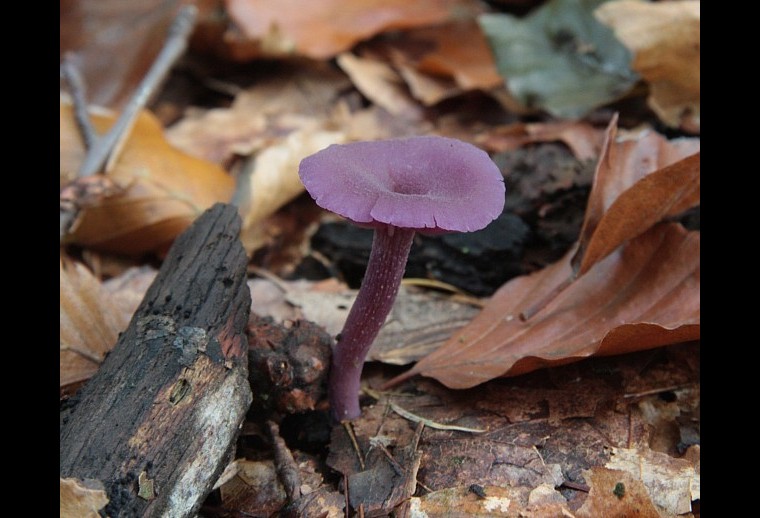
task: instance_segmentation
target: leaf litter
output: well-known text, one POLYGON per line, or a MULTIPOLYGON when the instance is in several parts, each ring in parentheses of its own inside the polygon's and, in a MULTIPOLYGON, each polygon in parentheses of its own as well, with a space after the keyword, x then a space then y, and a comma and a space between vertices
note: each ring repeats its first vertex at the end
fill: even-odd
MULTIPOLYGON (((380 392, 380 401, 365 400, 365 415, 353 425, 364 468, 350 466, 358 454, 343 428, 333 428, 330 443, 329 463, 335 471, 323 471, 304 456, 305 478, 312 469, 328 476, 311 484, 313 499, 284 505, 291 510, 341 516, 346 502, 370 516, 394 511, 444 513, 456 507, 468 515, 583 516, 640 511, 659 516, 690 512, 692 502, 699 499, 698 463, 698 409, 686 401, 698 400, 698 344, 667 345, 699 338, 699 235, 665 221, 699 200, 698 139, 679 147, 652 131, 623 139, 607 138, 606 157, 629 154, 630 161, 606 173, 609 178, 625 177, 623 189, 612 180, 611 197, 596 195, 601 211, 588 210, 583 249, 572 269, 572 249, 557 263, 529 277, 538 290, 521 305, 492 307, 496 294, 470 326, 491 312, 496 321, 513 316, 574 274, 577 278, 524 324, 551 329, 548 315, 580 314, 609 293, 616 296, 599 311, 608 324, 591 326, 587 338, 597 345, 557 351, 542 359, 529 354, 506 359, 500 366, 523 376, 502 379, 494 361, 471 387, 452 390, 424 378, 404 376, 403 392, 380 392), (446 425, 487 430, 483 434, 431 429, 404 419, 392 412, 392 404, 446 425), (629 214, 654 192, 671 210, 656 210, 630 224, 629 214), (656 265, 663 258, 684 256, 690 249, 693 260, 680 270, 656 265), (601 277, 627 270, 630 277, 610 275, 629 289, 615 292, 601 277), (651 287, 642 279, 676 279, 681 274, 684 283, 651 287), (548 363, 556 365, 590 354, 598 355, 583 362, 529 372, 548 363), (337 490, 336 472, 348 477, 343 497, 337 490), (650 350, 631 352, 630 342, 641 339, 650 350), (692 187, 677 198, 669 192, 673 186, 692 187), (641 317, 634 322, 620 323, 627 311, 641 317), (652 465, 645 471, 627 470, 627 464, 652 465), (673 310, 672 301, 685 300, 683 308, 673 310), (634 293, 643 285, 651 291, 637 297, 634 293), (651 483, 674 480, 668 488, 651 483)), ((497 86, 489 60, 473 56, 468 69, 449 38, 458 31, 475 31, 477 24, 460 20, 387 32, 389 26, 363 33, 358 25, 348 44, 326 37, 332 55, 373 61, 384 72, 333 73, 334 81, 318 79, 308 87, 310 65, 297 64, 283 81, 264 79, 246 91, 243 87, 230 107, 191 109, 168 134, 168 140, 184 154, 203 159, 236 177, 240 171, 266 170, 274 179, 285 178, 300 154, 309 154, 309 139, 319 148, 322 137, 352 140, 431 132, 456 133, 492 152, 508 154, 559 141, 582 160, 594 160, 602 149, 599 125, 571 118, 563 121, 548 117, 526 123, 508 114, 500 120, 491 113, 486 124, 465 110, 462 98, 482 102, 488 95, 519 116, 508 75, 505 86, 497 86), (383 81, 397 88, 399 106, 380 95, 383 81), (301 99, 284 93, 295 83, 310 93, 301 99)), ((319 282, 284 281, 288 286, 256 278, 254 311, 270 312, 281 322, 304 317, 337 329, 352 295, 345 285, 321 286, 319 282)), ((427 303, 450 303, 444 295, 435 300, 422 290, 410 291, 410 306, 400 305, 396 330, 374 360, 402 363, 422 359, 411 371, 425 366, 426 354, 452 335, 461 337, 477 307, 444 321, 457 306, 429 311, 440 319, 421 326, 446 326, 427 350, 403 341, 418 334, 408 309, 427 303)), ((227 44, 237 45, 235 60, 275 53, 326 52, 316 47, 303 52, 293 43, 313 29, 304 25, 290 34, 285 26, 270 25, 246 43, 231 25, 226 28, 227 44)), ((291 216, 299 206, 297 186, 288 192, 287 182, 270 187, 285 192, 248 228, 269 233, 270 239, 249 244, 249 253, 262 245, 275 250, 271 224, 284 230, 315 221, 291 216)), ((661 109, 651 100, 656 115, 672 126, 676 120, 686 132, 698 125, 698 105, 690 97, 661 109)), ((239 510, 271 503, 273 513, 282 508, 283 500, 250 504, 263 493, 243 483, 237 499, 228 492, 222 501, 239 510)), ((258 463, 256 422, 249 422, 239 447, 240 462, 258 463)), ((391 377, 379 366, 366 376, 367 394, 376 393, 391 377)), ((131 290, 118 276, 103 282, 91 278, 91 290, 131 290)), ((550 192, 561 195, 580 178, 572 175, 551 180, 550 192)), ((605 19, 633 54, 646 55, 645 44, 629 42, 621 28, 605 19)), ((121 302, 123 309, 140 299, 140 282, 121 302)), ((442 380, 460 382, 471 374, 441 370, 442 380)), ((298 437, 317 434, 320 427, 305 426, 295 432, 298 437)), ((513 290, 526 280, 518 277, 498 290, 513 290)), ((239 181, 236 197, 255 196, 239 181)), ((62 159, 77 155, 62 144, 62 159)), ((589 110, 586 100, 568 110, 589 110)), ((308 243, 292 249, 308 255, 308 243)), ((631 65, 648 82, 646 69, 631 65)), ((248 207, 259 208, 266 194, 248 207)), ((594 107, 611 102, 598 98, 594 107)), ((308 416, 289 416, 297 423, 308 416)), ((542 200, 540 192, 527 203, 542 200)))
MULTIPOLYGON (((234 190, 234 181, 227 172, 217 165, 181 152, 167 142, 157 119, 149 111, 143 111, 137 119, 115 165, 106 175, 90 177, 95 180, 103 179, 113 188, 85 203, 67 238, 69 243, 109 252, 136 256, 165 249, 201 213, 216 202, 229 202, 234 190)), ((61 154, 67 159, 61 162, 61 188, 77 188, 77 180, 73 176, 84 157, 84 147, 75 124, 71 104, 62 100, 60 107, 60 132, 61 154)), ((91 118, 96 131, 105 132, 115 120, 115 116, 102 113, 92 113, 91 118)))

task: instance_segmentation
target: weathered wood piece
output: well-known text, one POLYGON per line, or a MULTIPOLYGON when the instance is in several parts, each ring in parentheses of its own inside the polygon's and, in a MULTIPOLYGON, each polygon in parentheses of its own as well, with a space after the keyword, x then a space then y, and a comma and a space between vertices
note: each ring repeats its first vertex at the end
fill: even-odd
POLYGON ((94 377, 82 389, 71 408, 61 414, 60 445, 60 476, 101 480, 110 500, 105 512, 112 517, 194 516, 234 451, 235 440, 252 398, 248 379, 246 326, 252 302, 246 280, 247 257, 239 240, 240 220, 233 205, 215 204, 175 241, 154 281, 127 328, 94 377))

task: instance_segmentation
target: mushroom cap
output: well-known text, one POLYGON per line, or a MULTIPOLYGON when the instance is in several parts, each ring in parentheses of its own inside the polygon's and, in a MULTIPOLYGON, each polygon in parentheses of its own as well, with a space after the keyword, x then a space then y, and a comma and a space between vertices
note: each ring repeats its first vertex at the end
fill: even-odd
POLYGON ((430 233, 454 231, 467 232, 482 229, 501 214, 505 201, 505 185, 500 171, 485 151, 471 144, 455 139, 436 136, 413 137, 332 145, 302 160, 299 169, 300 180, 319 206, 342 216, 356 223, 373 227, 388 225, 430 233))

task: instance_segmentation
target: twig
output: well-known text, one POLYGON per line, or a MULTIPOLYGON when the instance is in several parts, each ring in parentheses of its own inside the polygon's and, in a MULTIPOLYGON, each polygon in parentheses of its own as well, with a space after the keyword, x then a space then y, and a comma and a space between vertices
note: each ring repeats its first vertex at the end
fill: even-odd
POLYGON ((692 383, 687 383, 683 384, 680 384, 663 387, 656 388, 634 393, 627 393, 623 395, 623 398, 635 398, 648 396, 652 395, 656 395, 661 393, 670 392, 683 389, 688 387, 692 385, 692 383))
POLYGON ((566 480, 562 482, 561 487, 565 487, 571 489, 583 492, 590 492, 590 486, 580 483, 573 482, 566 480))
POLYGON ((342 424, 351 441, 356 454, 360 465, 361 471, 365 471, 365 465, 363 457, 356 438, 355 433, 351 425, 350 421, 342 421, 341 425, 342 424))
POLYGON ((278 425, 272 421, 267 421, 267 426, 272 440, 274 452, 276 471, 284 487, 289 502, 291 503, 298 499, 301 495, 301 481, 298 467, 291 453, 284 440, 281 438, 278 425))
MULTIPOLYGON (((410 471, 400 464, 387 449, 382 443, 378 441, 372 446, 379 448, 384 455, 385 455, 395 472, 399 476, 408 476, 410 471)), ((434 492, 431 488, 421 482, 415 476, 414 482, 422 487, 429 492, 434 492)), ((413 450, 416 453, 422 453, 420 452, 416 452, 416 445, 413 450)))
POLYGON ((102 137, 97 139, 88 152, 79 170, 79 177, 87 177, 110 169, 118 156, 120 150, 126 140, 139 113, 162 84, 169 71, 175 62, 186 50, 189 36, 196 20, 197 8, 192 5, 187 5, 181 9, 171 26, 165 43, 150 69, 125 107, 113 127, 102 137))
POLYGON ((416 415, 406 410, 391 402, 390 405, 391 409, 403 417, 414 422, 421 423, 431 428, 442 430, 459 431, 473 433, 484 433, 486 430, 470 428, 453 425, 447 425, 435 422, 425 418, 416 415))
POLYGON ((73 54, 67 53, 61 66, 61 71, 65 80, 69 87, 69 91, 71 95, 74 110, 75 120, 80 131, 86 150, 90 150, 95 144, 97 140, 97 133, 92 125, 87 112, 86 93, 86 89, 83 78, 73 61, 73 54))

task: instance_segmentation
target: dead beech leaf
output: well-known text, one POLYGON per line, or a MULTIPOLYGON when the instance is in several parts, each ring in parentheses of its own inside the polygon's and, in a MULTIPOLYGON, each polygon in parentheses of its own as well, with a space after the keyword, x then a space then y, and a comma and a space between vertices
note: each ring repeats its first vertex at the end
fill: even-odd
POLYGON ((281 207, 304 191, 304 187, 298 175, 298 166, 302 159, 333 144, 345 142, 343 132, 321 130, 312 126, 300 129, 289 134, 280 142, 265 149, 258 154, 253 162, 253 170, 249 173, 243 173, 246 179, 244 183, 246 189, 237 193, 240 211, 243 216, 243 223, 241 237, 244 247, 249 253, 263 246, 267 240, 265 231, 260 224, 265 218, 273 214, 281 207))
POLYGON ((446 488, 425 494, 420 497, 411 497, 411 516, 464 516, 477 518, 517 516, 521 508, 520 496, 525 492, 525 488, 500 487, 496 486, 483 486, 482 490, 486 497, 480 498, 466 487, 456 487, 446 488), (460 514, 452 514, 452 509, 457 509, 460 514))
POLYGON ((410 119, 416 119, 420 117, 422 112, 416 101, 410 97, 405 88, 401 76, 388 64, 384 61, 374 58, 359 57, 349 52, 340 54, 337 58, 337 63, 345 73, 349 76, 356 87, 363 95, 392 114, 398 116, 404 116, 410 119))
POLYGON ((249 512, 270 515, 280 510, 286 504, 286 495, 282 484, 278 478, 275 466, 272 460, 257 461, 237 460, 237 474, 220 487, 220 493, 225 506, 236 509, 243 513, 249 512))
MULTIPOLYGON (((201 213, 216 202, 227 202, 231 199, 234 187, 234 180, 219 166, 187 155, 175 149, 165 140, 162 129, 156 118, 146 110, 139 115, 113 169, 104 177, 119 190, 83 208, 68 235, 69 242, 96 249, 129 255, 136 255, 163 250, 201 213)), ((74 121, 72 107, 68 103, 60 102, 61 155, 67 157, 66 167, 70 167, 75 156, 84 157, 84 149, 74 121)), ((105 133, 115 121, 115 117, 91 114, 93 126, 101 134, 105 133)))
POLYGON ((263 76, 251 86, 238 93, 229 108, 220 108, 203 111, 193 110, 166 131, 168 141, 185 153, 220 164, 225 164, 235 156, 249 156, 277 142, 290 132, 307 127, 314 129, 315 123, 320 123, 327 129, 333 107, 341 92, 350 87, 351 83, 347 77, 333 66, 319 63, 291 65, 283 64, 278 69, 278 73, 263 76))
POLYGON ((590 487, 589 495, 575 516, 579 518, 594 518, 604 516, 635 516, 641 518, 662 518, 661 514, 653 503, 649 493, 640 480, 627 472, 600 467, 594 467, 584 472, 584 477, 590 487))
POLYGON ((369 47, 370 51, 385 53, 407 83, 414 97, 427 105, 432 105, 446 98, 474 89, 488 90, 503 84, 503 80, 497 70, 489 45, 478 24, 473 20, 459 20, 449 23, 408 30, 392 38, 378 42, 369 47), (466 41, 468 45, 461 45, 466 41))
POLYGON ((518 123, 497 127, 478 137, 477 143, 488 151, 497 153, 515 150, 528 144, 541 142, 560 141, 569 147, 575 157, 580 160, 596 160, 599 156, 602 147, 603 139, 602 131, 587 122, 572 120, 541 123, 518 123))
POLYGON ((245 55, 238 55, 249 59, 266 55, 298 54, 317 59, 329 59, 351 48, 354 44, 387 30, 408 28, 441 23, 453 17, 456 12, 471 8, 473 3, 466 0, 423 0, 412 2, 404 0, 357 0, 350 2, 339 0, 324 0, 305 2, 298 0, 226 0, 227 10, 231 19, 241 33, 254 44, 245 55))
POLYGON ((62 387, 86 380, 94 374, 108 351, 116 344, 118 333, 126 329, 132 314, 125 312, 113 296, 104 289, 100 283, 82 264, 73 262, 62 257, 60 263, 60 383, 62 387))
POLYGON ((648 131, 628 139, 617 140, 617 117, 613 117, 607 130, 606 139, 596 168, 594 180, 578 242, 579 248, 573 260, 574 272, 577 277, 584 274, 598 261, 624 242, 644 232, 657 222, 665 218, 676 215, 699 204, 700 194, 699 139, 684 139, 669 141, 655 132, 648 131))
POLYGON ((672 127, 681 127, 685 130, 699 132, 700 122, 700 0, 691 0, 675 2, 647 2, 623 0, 605 3, 594 10, 595 17, 615 31, 616 35, 634 55, 632 66, 650 85, 649 105, 662 121, 672 127))
POLYGON ((100 518, 99 511, 107 505, 109 500, 104 489, 101 484, 96 481, 90 481, 86 484, 79 480, 71 478, 60 478, 60 518, 100 518), (87 487, 91 485, 95 486, 99 485, 99 488, 87 487))
POLYGON ((642 450, 619 448, 613 448, 611 458, 605 467, 612 470, 618 470, 628 473, 637 480, 641 481, 648 491, 653 503, 669 515, 682 515, 691 511, 691 502, 700 498, 700 475, 694 463, 685 458, 674 458, 667 454, 646 449, 642 450))
POLYGON ((572 250, 560 261, 536 273, 516 278, 501 287, 488 302, 481 313, 433 353, 419 361, 412 369, 389 383, 418 374, 434 378, 450 388, 468 388, 500 376, 522 374, 542 367, 567 363, 593 355, 619 354, 698 339, 700 317, 699 290, 700 268, 699 256, 700 232, 688 232, 676 223, 661 223, 619 248, 562 291, 529 321, 522 321, 518 316, 523 309, 545 298, 570 276, 572 250))
POLYGON ((589 241, 578 270, 578 274, 582 274, 589 270, 591 266, 606 256, 620 244, 637 235, 644 229, 667 217, 676 215, 700 203, 700 154, 696 153, 646 176, 620 195, 599 222, 589 241))

